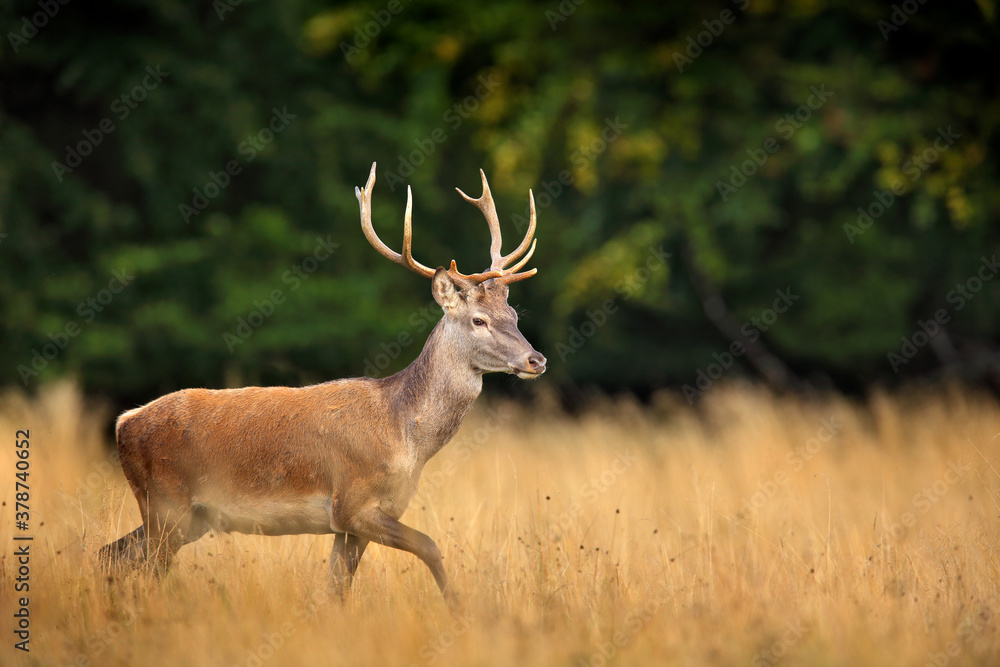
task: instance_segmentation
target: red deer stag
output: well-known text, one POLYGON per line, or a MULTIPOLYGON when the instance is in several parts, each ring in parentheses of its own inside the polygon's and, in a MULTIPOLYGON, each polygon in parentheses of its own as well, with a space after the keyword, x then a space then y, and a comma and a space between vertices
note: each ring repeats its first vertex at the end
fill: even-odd
POLYGON ((140 508, 144 525, 100 550, 104 564, 147 562, 163 573, 178 550, 211 530, 271 535, 336 534, 330 564, 332 583, 342 595, 347 589, 370 541, 415 554, 427 565, 447 600, 454 602, 437 545, 430 537, 398 521, 416 492, 423 465, 453 437, 482 387, 484 372, 507 372, 527 380, 543 374, 547 360, 529 344, 517 328, 517 313, 507 302, 509 284, 535 275, 535 269, 518 273, 533 253, 536 219, 533 196, 529 189, 530 223, 523 242, 510 254, 501 256, 501 228, 486 177, 481 170, 483 193, 478 200, 458 192, 483 212, 491 232, 490 270, 466 276, 455 267, 430 269, 411 257, 411 194, 408 187, 402 255, 391 250, 377 237, 371 222, 371 196, 376 174, 374 162, 365 189, 356 189, 363 232, 372 246, 387 258, 430 280, 433 297, 445 312, 419 355, 407 368, 385 379, 351 378, 305 387, 252 387, 222 390, 188 389, 169 394, 119 416, 116 431, 120 462, 140 508))

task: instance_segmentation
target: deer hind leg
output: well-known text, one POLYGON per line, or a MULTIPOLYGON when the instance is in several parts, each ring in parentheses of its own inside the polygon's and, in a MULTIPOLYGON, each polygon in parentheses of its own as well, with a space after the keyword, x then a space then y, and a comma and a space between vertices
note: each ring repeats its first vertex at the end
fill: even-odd
POLYGON ((116 541, 102 547, 99 553, 100 562, 108 571, 124 566, 152 566, 157 574, 163 575, 168 569, 176 552, 184 545, 200 538, 210 528, 198 512, 194 511, 189 501, 169 499, 161 495, 154 495, 142 489, 133 487, 143 521, 143 525, 116 541))
POLYGON ((348 533, 337 533, 335 539, 330 559, 330 572, 332 588, 342 599, 350 588, 362 556, 370 540, 348 533))
POLYGON ((351 521, 351 533, 380 544, 412 553, 422 560, 430 570, 446 601, 453 610, 459 607, 457 596, 449 585, 439 548, 429 536, 405 525, 385 513, 381 509, 374 507, 357 514, 351 521))
POLYGON ((164 511, 163 503, 145 503, 140 500, 140 509, 144 524, 119 539, 102 547, 99 552, 100 563, 106 570, 113 571, 128 566, 143 566, 154 565, 158 573, 164 573, 168 569, 173 556, 185 542, 183 538, 183 521, 179 520, 180 512, 164 511))
POLYGON ((144 524, 130 533, 117 540, 102 547, 99 552, 99 560, 103 568, 107 571, 115 570, 125 565, 133 565, 138 562, 145 560, 146 556, 147 543, 144 524))
POLYGON ((105 571, 113 573, 124 568, 130 568, 147 562, 149 554, 149 537, 146 518, 148 514, 148 499, 144 491, 140 491, 138 486, 129 482, 139 505, 140 513, 145 522, 136 529, 122 537, 102 547, 99 551, 99 563, 105 571))
POLYGON ((153 565, 157 574, 162 575, 168 571, 174 557, 181 547, 199 539, 212 527, 199 506, 191 503, 189 499, 177 500, 161 497, 150 499, 147 510, 144 514, 144 525, 147 538, 146 559, 149 564, 153 565))

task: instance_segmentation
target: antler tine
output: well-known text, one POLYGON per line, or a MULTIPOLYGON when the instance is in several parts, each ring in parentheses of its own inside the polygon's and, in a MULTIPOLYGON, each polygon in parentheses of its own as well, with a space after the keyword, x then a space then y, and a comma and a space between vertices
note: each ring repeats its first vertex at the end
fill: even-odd
POLYGON ((517 273, 528 261, 534 253, 537 243, 537 239, 533 239, 536 223, 536 213, 533 193, 529 188, 529 199, 530 217, 529 226, 524 239, 516 250, 501 260, 504 264, 508 263, 520 254, 528 247, 528 251, 514 266, 504 271, 504 275, 500 279, 503 283, 508 284, 534 276, 537 272, 537 268, 521 273, 517 273))
POLYGON ((448 272, 455 276, 477 283, 490 279, 496 278, 500 278, 504 275, 501 271, 495 270, 490 270, 481 273, 465 275, 458 271, 456 262, 453 258, 448 272))
POLYGON ((488 222, 491 234, 491 270, 498 270, 506 273, 516 271, 516 269, 509 270, 505 269, 508 265, 522 255, 532 243, 536 225, 536 215, 533 192, 529 190, 530 217, 528 229, 524 238, 518 247, 508 255, 501 256, 502 235, 494 201, 484 172, 481 168, 480 172, 483 185, 483 193, 479 199, 473 199, 458 188, 455 188, 463 198, 477 207, 482 211, 488 222))
POLYGON ((532 242, 532 243, 528 252, 516 264, 505 271, 506 275, 514 274, 518 271, 529 261, 535 250, 537 243, 537 239, 532 242))
POLYGON ((407 202, 404 220, 404 231, 403 254, 397 253, 384 244, 374 231, 371 218, 371 196, 376 177, 376 162, 373 162, 370 175, 363 191, 356 186, 355 191, 360 207, 362 229, 369 243, 381 254, 395 263, 399 264, 422 276, 429 278, 433 277, 435 271, 425 266, 413 259, 411 250, 412 240, 412 225, 411 221, 412 197, 409 185, 407 189, 407 202))
POLYGON ((407 185, 407 202, 405 211, 404 222, 403 258, 406 263, 406 266, 415 272, 426 277, 433 277, 435 270, 421 264, 412 257, 412 222, 411 218, 412 204, 411 186, 407 185))
MULTIPOLYGON (((511 253, 501 258, 501 267, 506 266, 523 254, 528 247, 532 244, 536 225, 536 213, 532 190, 529 189, 529 206, 530 210, 529 225, 525 236, 520 245, 511 253)), ((510 269, 511 273, 524 264, 522 259, 522 263, 517 265, 517 268, 510 269)))
POLYGON ((488 223, 491 236, 490 254, 491 258, 491 270, 502 270, 504 257, 501 257, 502 238, 498 216, 485 173, 480 169, 483 191, 481 197, 477 199, 472 198, 458 188, 455 189, 465 200, 480 209, 488 223))
POLYGON ((537 273, 537 269, 533 269, 521 273, 517 273, 527 262, 534 253, 537 243, 537 239, 533 240, 530 248, 525 256, 512 267, 504 272, 499 279, 503 283, 508 284, 522 280, 533 276, 537 273))
POLYGON ((516 282, 532 277, 537 273, 537 269, 534 268, 525 272, 514 274, 504 274, 499 280, 505 284, 508 284, 516 282))
POLYGON ((355 193, 360 205, 361 221, 363 231, 368 241, 379 253, 395 262, 400 262, 401 256, 390 249, 382 242, 373 229, 371 217, 371 195, 376 177, 376 163, 373 162, 370 174, 364 189, 355 188, 355 193))

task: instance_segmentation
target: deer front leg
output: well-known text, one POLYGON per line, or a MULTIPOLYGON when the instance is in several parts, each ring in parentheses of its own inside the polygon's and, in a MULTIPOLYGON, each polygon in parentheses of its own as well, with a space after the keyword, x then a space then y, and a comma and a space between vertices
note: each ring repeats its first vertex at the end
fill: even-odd
POLYGON ((342 599, 350 588, 361 558, 370 540, 347 533, 337 533, 331 554, 330 563, 331 584, 342 599))
POLYGON ((449 585, 439 549, 436 544, 429 536, 405 525, 386 514, 380 509, 376 507, 359 512, 351 522, 351 533, 383 545, 413 553, 427 565, 447 602, 452 609, 458 608, 458 598, 449 585))

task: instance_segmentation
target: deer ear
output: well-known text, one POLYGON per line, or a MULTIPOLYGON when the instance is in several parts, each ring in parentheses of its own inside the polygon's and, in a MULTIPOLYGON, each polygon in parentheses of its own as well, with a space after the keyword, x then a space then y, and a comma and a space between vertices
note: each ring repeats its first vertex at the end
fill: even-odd
POLYGON ((464 297, 459 290, 460 285, 456 283, 452 276, 443 267, 439 267, 432 278, 432 294, 436 302, 447 312, 456 308, 464 297))

